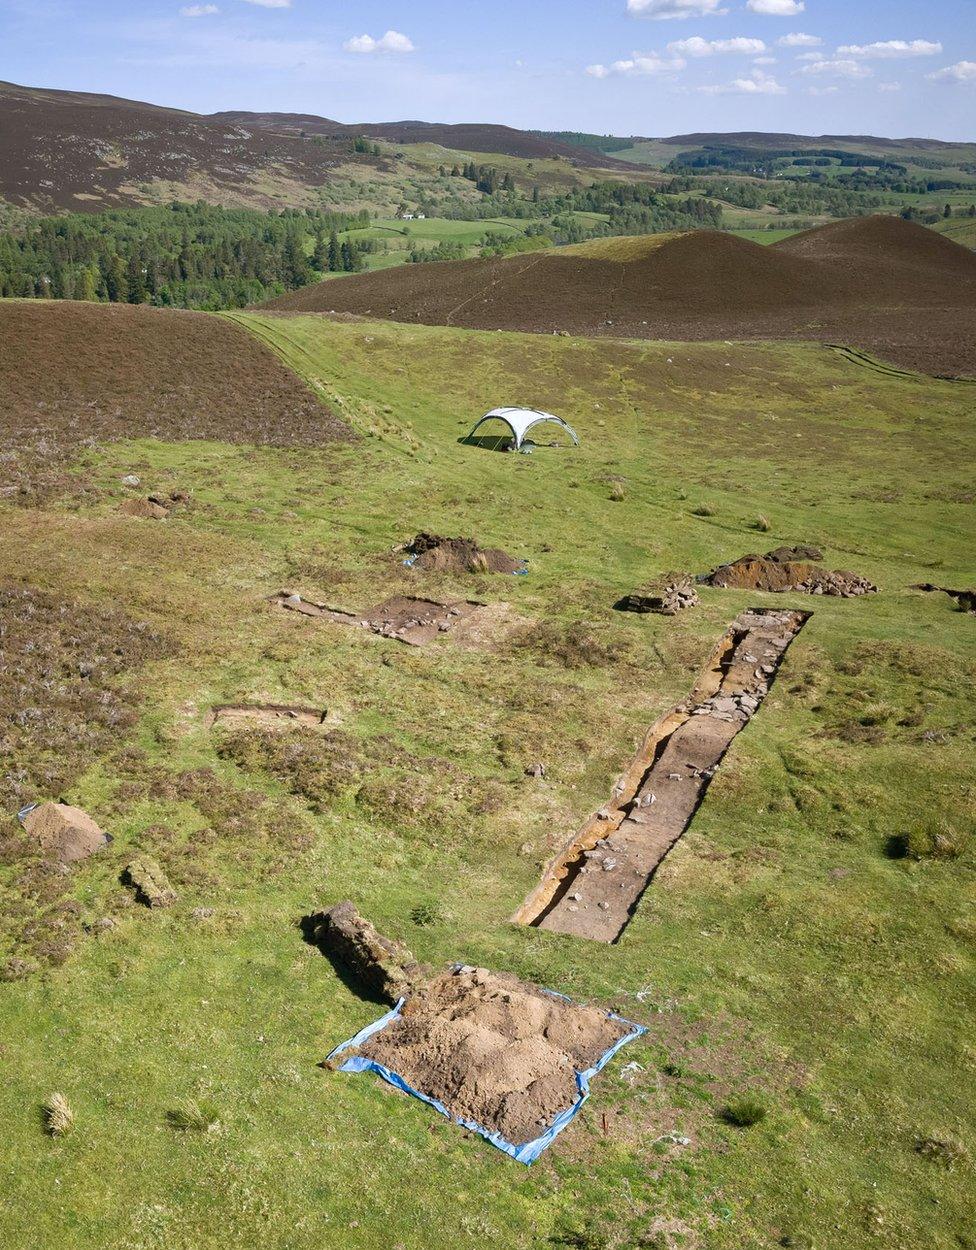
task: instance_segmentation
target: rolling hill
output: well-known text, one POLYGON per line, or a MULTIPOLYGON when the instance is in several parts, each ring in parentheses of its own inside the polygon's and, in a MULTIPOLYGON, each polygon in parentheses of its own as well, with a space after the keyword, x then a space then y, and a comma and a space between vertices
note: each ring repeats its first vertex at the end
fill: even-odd
POLYGON ((880 216, 833 223, 765 247, 720 232, 698 231, 639 239, 609 240, 490 261, 464 261, 377 272, 308 287, 271 301, 267 307, 286 312, 333 311, 385 317, 400 321, 541 332, 682 340, 777 338, 833 340, 851 343, 908 367, 944 374, 976 372, 976 256, 951 240, 898 218, 880 216))
MULTIPOLYGON (((361 201, 363 182, 402 184, 411 175, 432 176, 428 155, 419 169, 405 168, 393 153, 355 152, 353 140, 360 135, 407 145, 439 145, 447 149, 539 160, 557 158, 577 167, 607 165, 636 173, 636 169, 598 153, 497 125, 446 126, 413 121, 353 126, 322 117, 293 114, 232 112, 204 115, 106 95, 35 88, 0 82, 0 201, 32 212, 93 211, 173 200, 198 200, 230 207, 321 206, 324 195, 330 204, 361 201)), ((393 186, 393 205, 401 194, 393 186)))

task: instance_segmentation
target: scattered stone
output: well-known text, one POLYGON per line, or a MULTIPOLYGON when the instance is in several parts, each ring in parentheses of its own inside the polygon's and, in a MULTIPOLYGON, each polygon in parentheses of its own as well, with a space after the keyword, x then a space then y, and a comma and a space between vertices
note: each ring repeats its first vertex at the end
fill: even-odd
POLYGON ((324 911, 314 913, 305 921, 309 933, 322 950, 357 979, 391 1003, 395 1003, 418 979, 424 971, 404 944, 382 936, 369 921, 360 915, 351 901, 345 900, 324 911))
POLYGON ((139 901, 151 908, 159 908, 171 906, 177 899, 177 895, 164 873, 157 863, 147 856, 138 856, 127 865, 122 875, 123 881, 135 890, 139 901))
POLYGON ((141 480, 136 474, 129 474, 121 477, 121 482, 125 487, 136 488, 141 484, 141 480))
POLYGON ((45 802, 28 810, 22 817, 22 824, 28 836, 37 842, 45 856, 61 864, 67 864, 83 860, 109 843, 110 839, 87 813, 78 807, 52 802, 45 802))
POLYGON ((634 612, 643 614, 653 612, 664 615, 672 616, 699 603, 699 597, 690 575, 682 573, 666 573, 617 601, 614 606, 617 610, 634 612))
POLYGON ((526 767, 524 771, 524 775, 539 778, 545 778, 546 771, 544 766, 540 761, 526 767))

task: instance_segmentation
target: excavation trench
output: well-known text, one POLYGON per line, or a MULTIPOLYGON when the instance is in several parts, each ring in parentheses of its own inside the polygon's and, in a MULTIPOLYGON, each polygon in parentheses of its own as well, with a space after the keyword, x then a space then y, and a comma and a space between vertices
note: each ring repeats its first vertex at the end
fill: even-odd
POLYGON ((268 727, 285 727, 295 724, 314 726, 325 726, 327 719, 327 710, 304 706, 273 704, 229 704, 215 706, 211 711, 210 726, 216 725, 257 724, 268 727))
POLYGON ((614 942, 620 937, 661 862, 686 830, 731 742, 757 711, 770 688, 787 648, 809 618, 809 612, 755 609, 741 613, 721 639, 688 698, 659 719, 648 732, 638 753, 614 788, 612 802, 593 815, 547 867, 541 881, 512 919, 516 922, 599 941, 614 942))
POLYGON ((414 646, 426 645, 443 633, 449 632, 458 622, 476 613, 485 604, 467 600, 444 603, 410 596, 394 596, 360 613, 345 611, 307 600, 284 589, 272 599, 283 608, 311 617, 323 618, 335 623, 356 626, 380 635, 414 646))

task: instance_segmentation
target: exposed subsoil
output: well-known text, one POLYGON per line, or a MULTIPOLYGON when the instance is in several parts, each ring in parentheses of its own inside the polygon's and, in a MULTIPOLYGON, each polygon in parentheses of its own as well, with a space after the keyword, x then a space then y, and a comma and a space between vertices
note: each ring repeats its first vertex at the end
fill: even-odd
POLYGON ((508 258, 398 267, 310 286, 270 301, 267 307, 289 312, 342 312, 437 325, 666 340, 787 339, 850 343, 906 367, 947 376, 976 374, 976 254, 927 228, 888 215, 835 222, 767 247, 716 231, 691 231, 664 241, 649 239, 647 251, 637 259, 621 262, 552 250, 508 258))
POLYGON ((576 1073, 592 1066, 629 1028, 599 1009, 571 1004, 513 976, 477 968, 463 968, 423 983, 408 996, 401 1018, 370 1038, 357 1052, 379 1062, 405 1079, 412 1087, 442 1102, 452 1115, 498 1132, 511 1143, 521 1144, 540 1136, 558 1114, 572 1105, 578 1097, 576 1073))
POLYGON ((715 587, 777 592, 789 591, 848 598, 876 592, 878 588, 866 578, 846 570, 827 570, 818 565, 822 555, 817 549, 808 547, 782 547, 763 555, 746 555, 716 569, 702 579, 705 583, 715 587))
POLYGON ((449 538, 423 532, 415 537, 404 550, 414 558, 412 567, 425 571, 464 573, 491 573, 514 574, 525 569, 525 561, 514 558, 501 549, 481 548, 474 538, 449 538))
POLYGON ((661 862, 686 830, 731 742, 757 711, 768 692, 787 648, 808 619, 809 613, 755 609, 740 614, 723 637, 688 699, 674 707, 651 728, 638 755, 615 787, 613 802, 596 813, 548 866, 541 883, 513 919, 553 931, 608 942, 618 940, 661 862))
POLYGON ((394 596, 358 614, 331 608, 326 605, 314 603, 288 591, 280 591, 274 601, 287 610, 295 611, 307 616, 323 618, 337 623, 358 626, 385 637, 395 639, 409 645, 422 646, 434 640, 440 634, 449 632, 458 622, 471 616, 484 606, 474 601, 460 601, 445 603, 407 596, 394 596))
POLYGON ((217 724, 234 726, 242 724, 254 724, 270 728, 284 728, 297 724, 316 726, 321 726, 325 724, 327 716, 326 710, 297 705, 261 704, 231 704, 215 706, 212 710, 211 725, 217 724))
MULTIPOLYGON (((193 312, 64 301, 0 301, 0 497, 30 499, 44 484, 60 477, 81 447, 120 439, 151 438, 173 441, 200 439, 284 447, 318 447, 353 435, 272 352, 241 327, 224 318, 193 312)), ((159 501, 167 511, 178 501, 159 501)))

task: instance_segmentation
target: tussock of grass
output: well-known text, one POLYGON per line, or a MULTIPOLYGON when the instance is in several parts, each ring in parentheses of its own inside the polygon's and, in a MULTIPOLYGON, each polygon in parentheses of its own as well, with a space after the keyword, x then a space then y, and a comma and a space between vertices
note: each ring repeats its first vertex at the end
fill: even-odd
POLYGON ((42 1115, 46 1131, 50 1135, 56 1137, 64 1136, 73 1129, 75 1121, 73 1112, 65 1096, 59 1092, 54 1092, 47 1098, 42 1107, 42 1115))
POLYGON ((750 1127, 762 1121, 767 1116, 767 1109, 762 1099, 753 1094, 743 1094, 729 1100, 720 1112, 721 1119, 728 1124, 737 1127, 750 1127))
POLYGON ((191 1133, 207 1133, 217 1128, 220 1123, 219 1113, 213 1103, 186 1098, 166 1112, 166 1120, 170 1127, 180 1132, 191 1133))

